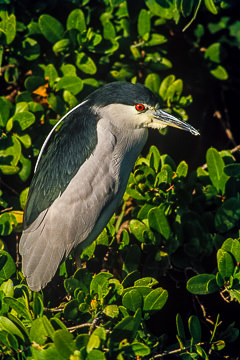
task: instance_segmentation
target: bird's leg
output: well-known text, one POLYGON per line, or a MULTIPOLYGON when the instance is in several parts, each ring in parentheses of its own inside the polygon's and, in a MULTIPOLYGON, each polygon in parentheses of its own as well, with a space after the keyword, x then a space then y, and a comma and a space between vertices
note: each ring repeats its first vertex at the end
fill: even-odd
POLYGON ((82 265, 80 256, 81 252, 80 248, 78 245, 74 250, 74 254, 73 254, 75 261, 77 269, 79 269, 81 266, 82 265))

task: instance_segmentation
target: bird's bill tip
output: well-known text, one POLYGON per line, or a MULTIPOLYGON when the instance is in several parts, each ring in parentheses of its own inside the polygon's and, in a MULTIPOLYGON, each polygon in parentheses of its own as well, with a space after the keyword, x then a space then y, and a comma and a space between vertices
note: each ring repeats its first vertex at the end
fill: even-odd
POLYGON ((189 132, 193 135, 198 136, 196 135, 200 135, 199 131, 197 130, 192 126, 184 121, 178 119, 172 115, 166 112, 159 109, 153 113, 153 120, 157 128, 159 123, 159 128, 169 126, 181 129, 189 132))

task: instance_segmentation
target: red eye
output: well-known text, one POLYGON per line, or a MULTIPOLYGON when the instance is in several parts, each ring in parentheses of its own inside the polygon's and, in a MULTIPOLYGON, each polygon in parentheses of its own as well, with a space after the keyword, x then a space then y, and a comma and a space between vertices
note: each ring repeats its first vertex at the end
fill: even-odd
POLYGON ((145 106, 142 104, 136 104, 135 107, 137 111, 141 111, 140 112, 145 110, 145 106))

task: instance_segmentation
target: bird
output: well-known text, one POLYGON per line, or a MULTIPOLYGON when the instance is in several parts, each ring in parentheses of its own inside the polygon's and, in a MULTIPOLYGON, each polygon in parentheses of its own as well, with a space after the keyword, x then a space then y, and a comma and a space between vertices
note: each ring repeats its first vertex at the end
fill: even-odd
POLYGON ((59 266, 76 247, 83 249, 94 241, 107 224, 120 203, 125 191, 131 171, 148 138, 148 128, 161 129, 170 126, 187 131, 194 135, 199 135, 198 131, 189 124, 160 109, 158 98, 150 89, 139 83, 123 82, 119 81, 106 84, 93 92, 83 101, 62 117, 52 129, 43 144, 38 157, 29 190, 27 202, 24 211, 23 231, 20 241, 20 250, 23 272, 29 287, 32 291, 40 291, 52 280, 59 266))

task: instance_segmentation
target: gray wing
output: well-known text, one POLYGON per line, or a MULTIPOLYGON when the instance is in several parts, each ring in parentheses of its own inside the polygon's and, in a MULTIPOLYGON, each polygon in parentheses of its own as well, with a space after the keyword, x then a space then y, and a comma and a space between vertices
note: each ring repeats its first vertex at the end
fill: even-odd
POLYGON ((44 287, 52 278, 62 260, 68 255, 72 248, 83 241, 88 242, 92 241, 102 230, 108 221, 115 209, 122 194, 116 195, 119 186, 113 159, 113 153, 116 141, 114 136, 98 125, 98 138, 97 145, 87 161, 83 162, 82 164, 63 192, 59 194, 48 208, 41 211, 38 216, 29 227, 24 230, 20 244, 20 251, 23 257, 23 271, 29 286, 32 290, 37 291, 44 287))
POLYGON ((69 183, 86 159, 90 156, 97 144, 97 132, 96 134, 97 118, 90 110, 90 103, 87 101, 71 110, 61 121, 62 125, 58 131, 49 133, 51 136, 46 139, 40 154, 37 168, 32 180, 29 192, 28 199, 24 214, 24 229, 26 229, 38 216, 43 210, 47 209, 60 194, 63 193, 69 183))

